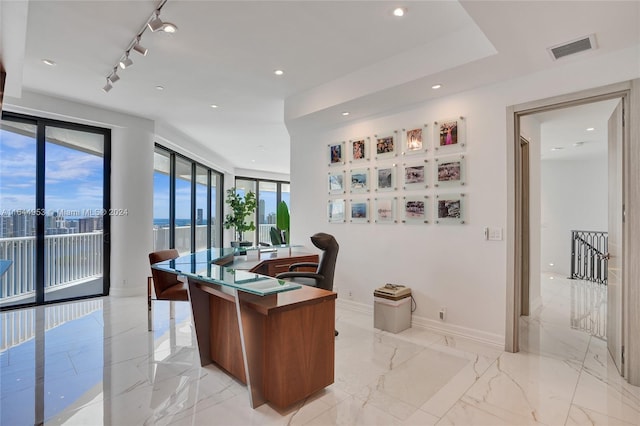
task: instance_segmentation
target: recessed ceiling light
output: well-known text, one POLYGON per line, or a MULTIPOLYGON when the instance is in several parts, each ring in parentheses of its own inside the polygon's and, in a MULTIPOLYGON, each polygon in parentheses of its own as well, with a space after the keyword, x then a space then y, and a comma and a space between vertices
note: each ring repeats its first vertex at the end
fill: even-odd
POLYGON ((593 131, 596 129, 592 127, 590 127, 585 130, 587 131, 593 131))
POLYGON ((47 65, 50 66, 55 66, 56 64, 56 62, 50 59, 42 59, 42 62, 47 65))
POLYGON ((436 90, 442 87, 442 85, 440 84, 436 84, 432 86, 432 89, 436 90))
POLYGON ((564 149, 564 147, 554 147, 550 149, 552 150, 550 151, 559 151, 564 149))
POLYGON ((214 109, 218 108, 219 106, 215 104, 211 104, 210 107, 214 109))
POLYGON ((274 74, 278 76, 280 76, 284 74, 284 71, 280 69, 278 69, 274 71, 274 74))
POLYGON ((156 90, 160 91, 164 90, 164 87, 160 85, 156 85, 158 86, 155 86, 156 90))
POLYGON ((393 15, 397 17, 401 17, 405 15, 406 11, 406 8, 399 7, 395 9, 394 8, 393 15))
POLYGON ((341 113, 342 115, 343 116, 347 116, 351 114, 347 111, 346 111, 341 113))

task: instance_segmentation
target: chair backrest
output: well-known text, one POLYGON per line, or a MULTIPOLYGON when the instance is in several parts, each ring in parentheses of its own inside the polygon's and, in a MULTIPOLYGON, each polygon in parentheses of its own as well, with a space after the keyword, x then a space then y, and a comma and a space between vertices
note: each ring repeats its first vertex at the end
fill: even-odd
MULTIPOLYGON (((173 273, 162 271, 152 268, 151 269, 156 297, 161 297, 162 292, 166 289, 178 283, 177 275, 173 273)), ((178 251, 174 249, 169 249, 150 253, 149 255, 150 265, 179 257, 178 251)))
POLYGON ((317 283, 317 287, 331 291, 333 290, 333 285, 335 268, 339 246, 336 240, 332 235, 324 233, 317 233, 311 236, 311 240, 314 246, 324 251, 323 252, 316 272, 325 278, 317 283))

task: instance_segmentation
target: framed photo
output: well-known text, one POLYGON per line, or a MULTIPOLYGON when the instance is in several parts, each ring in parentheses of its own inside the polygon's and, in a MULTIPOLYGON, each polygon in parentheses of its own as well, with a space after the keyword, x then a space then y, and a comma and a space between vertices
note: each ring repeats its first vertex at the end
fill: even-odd
POLYGON ((402 135, 403 141, 402 145, 403 149, 403 155, 408 155, 426 153, 428 150, 426 136, 427 138, 427 124, 421 126, 417 126, 406 129, 402 129, 402 135))
POLYGON ((329 166, 336 166, 345 164, 345 141, 328 145, 328 162, 329 166))
POLYGON ((369 199, 360 199, 358 200, 350 200, 350 222, 355 223, 369 223, 369 199))
POLYGON ((369 192, 369 168, 361 168, 359 169, 354 169, 350 171, 350 191, 353 193, 369 192))
POLYGON ((437 194, 435 201, 436 218, 435 223, 449 223, 464 224, 465 222, 466 209, 465 194, 437 194))
POLYGON ((398 131, 394 131, 389 133, 383 134, 378 134, 374 135, 376 144, 375 148, 376 156, 375 158, 378 159, 391 158, 396 156, 396 144, 399 142, 397 136, 398 131))
POLYGON ((466 146, 466 129, 464 117, 458 117, 434 122, 434 149, 439 153, 455 152, 464 150, 466 146))
POLYGON ((396 204, 397 200, 394 196, 393 198, 389 197, 390 198, 376 198, 374 211, 375 217, 375 223, 397 223, 396 216, 396 204))
POLYGON ((343 194, 346 192, 345 183, 345 171, 337 171, 335 172, 329 172, 328 177, 328 194, 343 194))
POLYGON ((375 168, 376 189, 375 190, 379 192, 386 191, 394 191, 397 189, 396 182, 396 164, 385 166, 379 166, 375 168))
POLYGON ((355 139, 349 141, 350 159, 350 163, 355 163, 369 160, 369 146, 370 138, 369 137, 365 138, 361 138, 355 139))
POLYGON ((434 187, 447 187, 452 186, 465 185, 466 173, 466 164, 464 155, 460 155, 456 156, 440 157, 435 159, 434 172, 434 187))
POLYGON ((346 218, 345 213, 345 199, 332 199, 334 200, 329 200, 328 205, 328 221, 331 223, 344 223, 346 218))
POLYGON ((402 170, 403 178, 403 189, 407 190, 428 189, 428 177, 429 175, 428 170, 429 162, 426 160, 405 163, 402 170))
POLYGON ((427 195, 423 195, 421 196, 408 196, 403 198, 402 205, 402 223, 409 224, 429 224, 429 200, 427 195))

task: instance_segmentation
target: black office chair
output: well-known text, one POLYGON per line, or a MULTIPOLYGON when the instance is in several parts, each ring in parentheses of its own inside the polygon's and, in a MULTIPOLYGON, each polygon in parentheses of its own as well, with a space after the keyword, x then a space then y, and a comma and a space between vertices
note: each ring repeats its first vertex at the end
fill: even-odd
MULTIPOLYGON (((331 291, 333 291, 333 285, 335 268, 339 246, 336 240, 332 235, 324 233, 315 233, 311 238, 312 243, 323 252, 319 262, 320 263, 306 262, 295 263, 289 266, 289 271, 275 275, 279 279, 287 279, 298 283, 316 287, 331 291), (296 270, 303 267, 307 268, 316 267, 316 272, 308 272, 298 271, 296 270)), ((338 335, 337 329, 334 335, 338 335)))

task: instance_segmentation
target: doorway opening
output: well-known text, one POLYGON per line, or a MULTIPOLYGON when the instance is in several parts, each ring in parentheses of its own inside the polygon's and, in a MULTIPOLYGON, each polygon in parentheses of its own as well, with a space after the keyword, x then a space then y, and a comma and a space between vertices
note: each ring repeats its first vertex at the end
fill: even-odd
POLYGON ((590 346, 606 347, 607 321, 607 281, 608 193, 608 121, 621 98, 614 98, 520 116, 523 212, 522 234, 523 258, 530 261, 523 262, 521 312, 519 323, 519 346, 522 351, 566 359, 582 360, 590 346))
MULTIPOLYGON (((532 226, 525 227, 525 223, 540 224, 540 217, 533 218, 527 204, 540 207, 540 200, 531 199, 537 195, 530 191, 531 181, 531 162, 523 159, 527 151, 532 158, 536 158, 535 148, 524 138, 525 144, 521 139, 524 118, 536 114, 582 106, 604 101, 620 101, 620 106, 610 121, 607 140, 616 140, 614 155, 615 164, 607 164, 608 195, 615 194, 613 204, 607 206, 608 217, 607 230, 611 234, 612 227, 617 231, 613 243, 609 239, 609 253, 612 245, 616 253, 613 257, 618 264, 614 270, 617 282, 613 287, 610 282, 607 288, 609 302, 607 319, 608 349, 615 360, 619 371, 632 385, 640 379, 640 365, 629 356, 636 351, 639 343, 633 332, 639 327, 629 306, 635 306, 638 298, 637 269, 630 261, 637 249, 634 239, 636 218, 629 208, 638 202, 638 195, 630 184, 636 177, 636 172, 629 164, 637 154, 638 134, 630 129, 638 125, 633 118, 639 99, 638 80, 578 92, 508 107, 508 190, 511 203, 508 212, 508 249, 507 272, 510 279, 507 284, 507 316, 505 350, 517 353, 521 348, 520 332, 519 328, 522 314, 527 314, 526 307, 535 308, 537 293, 530 288, 540 283, 541 272, 540 231, 532 232, 532 226), (616 337, 612 348, 611 337, 614 333, 616 337), (627 206, 627 215, 623 210, 623 203, 627 206), (624 351, 629 355, 624 363, 624 351), (613 311, 611 302, 615 301, 613 311), (611 224, 610 218, 616 219, 611 224)), ((564 246, 570 251, 568 238, 564 246)), ((611 258, 608 277, 611 279, 611 258)))

